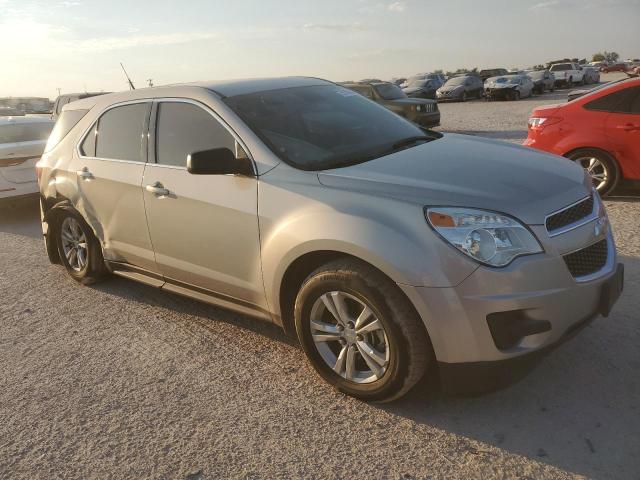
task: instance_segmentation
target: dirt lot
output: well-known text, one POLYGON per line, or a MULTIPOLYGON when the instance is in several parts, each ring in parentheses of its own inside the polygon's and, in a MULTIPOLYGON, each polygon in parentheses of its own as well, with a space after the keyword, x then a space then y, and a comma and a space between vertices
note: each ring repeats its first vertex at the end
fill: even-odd
MULTIPOLYGON (((49 265, 39 237, 38 211, 35 202, 0 213, 0 478, 162 478, 195 479, 232 478, 385 478, 400 479, 503 478, 576 478, 640 479, 640 327, 640 197, 630 194, 607 201, 621 256, 627 268, 626 289, 610 318, 596 320, 576 338, 548 356, 531 375, 511 388, 478 398, 445 397, 433 381, 425 380, 403 400, 384 406, 362 403, 332 391, 307 366, 303 352, 273 326, 116 277, 91 288, 78 286, 58 267, 49 265)), ((443 129, 472 132, 513 141, 524 138, 529 110, 538 103, 559 101, 564 93, 528 101, 443 105, 443 129)))

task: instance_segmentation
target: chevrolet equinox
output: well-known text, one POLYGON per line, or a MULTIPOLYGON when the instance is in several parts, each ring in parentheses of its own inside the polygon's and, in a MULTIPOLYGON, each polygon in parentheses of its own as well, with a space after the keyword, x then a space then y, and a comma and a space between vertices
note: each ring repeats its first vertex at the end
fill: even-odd
POLYGON ((62 264, 74 280, 86 285, 110 273, 274 322, 297 336, 313 367, 325 380, 343 392, 366 400, 389 401, 404 395, 430 368, 437 369, 446 392, 478 392, 510 383, 527 371, 537 358, 599 314, 607 316, 622 290, 623 275, 605 209, 587 174, 570 160, 498 141, 424 130, 359 94, 327 81, 311 78, 281 78, 174 85, 92 97, 65 105, 37 167, 45 244, 51 262, 62 264))

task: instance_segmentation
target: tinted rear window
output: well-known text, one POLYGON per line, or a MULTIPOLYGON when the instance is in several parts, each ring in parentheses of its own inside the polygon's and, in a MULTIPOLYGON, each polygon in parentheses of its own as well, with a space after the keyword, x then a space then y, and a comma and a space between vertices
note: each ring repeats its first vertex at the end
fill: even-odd
POLYGON ((142 161, 142 141, 145 123, 147 119, 149 103, 139 103, 112 108, 101 116, 98 123, 98 133, 96 143, 96 157, 100 158, 135 161, 142 161))
POLYGON ((49 151, 55 147, 73 128, 84 116, 88 110, 69 110, 63 112, 59 115, 51 133, 45 148, 45 152, 49 151))

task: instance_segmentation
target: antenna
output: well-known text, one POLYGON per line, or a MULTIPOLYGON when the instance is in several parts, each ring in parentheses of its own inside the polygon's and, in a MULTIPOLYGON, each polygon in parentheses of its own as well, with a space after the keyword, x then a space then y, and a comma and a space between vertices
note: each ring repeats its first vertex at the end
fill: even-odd
POLYGON ((129 84, 130 90, 135 90, 135 87, 133 83, 127 73, 121 61, 120 64, 129 84))

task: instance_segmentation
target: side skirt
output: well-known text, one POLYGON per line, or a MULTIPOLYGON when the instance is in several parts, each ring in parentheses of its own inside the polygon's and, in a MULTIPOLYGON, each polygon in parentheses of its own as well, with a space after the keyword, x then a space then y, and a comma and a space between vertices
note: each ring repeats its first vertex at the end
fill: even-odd
POLYGON ((193 299, 240 313, 272 322, 273 321, 271 313, 267 310, 261 307, 248 302, 182 282, 165 277, 161 275, 136 266, 120 262, 106 261, 108 270, 117 275, 193 299))

